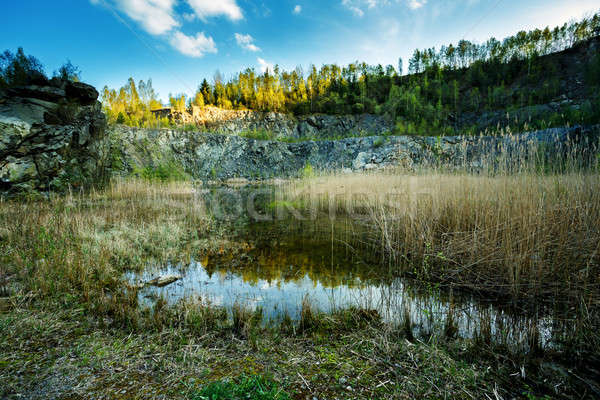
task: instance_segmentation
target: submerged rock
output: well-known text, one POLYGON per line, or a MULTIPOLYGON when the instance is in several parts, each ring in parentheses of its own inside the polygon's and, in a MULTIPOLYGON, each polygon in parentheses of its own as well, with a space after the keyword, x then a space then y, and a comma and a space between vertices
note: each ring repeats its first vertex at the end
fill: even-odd
POLYGON ((182 279, 182 277, 178 275, 164 275, 166 276, 161 276, 154 278, 146 283, 148 285, 152 286, 163 287, 182 279))

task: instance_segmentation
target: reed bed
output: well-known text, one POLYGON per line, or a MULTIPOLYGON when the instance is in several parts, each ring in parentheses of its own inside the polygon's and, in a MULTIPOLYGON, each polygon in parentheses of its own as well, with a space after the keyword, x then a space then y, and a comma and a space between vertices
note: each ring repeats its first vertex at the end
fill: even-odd
POLYGON ((357 230, 372 247, 382 255, 382 261, 398 272, 409 273, 423 280, 442 282, 475 290, 495 293, 513 298, 549 298, 559 295, 577 299, 583 294, 594 297, 596 303, 600 289, 600 175, 594 171, 548 175, 534 172, 499 175, 456 173, 451 174, 434 170, 426 173, 396 172, 323 176, 290 183, 279 195, 318 212, 325 212, 332 218, 349 218, 364 228, 357 230))

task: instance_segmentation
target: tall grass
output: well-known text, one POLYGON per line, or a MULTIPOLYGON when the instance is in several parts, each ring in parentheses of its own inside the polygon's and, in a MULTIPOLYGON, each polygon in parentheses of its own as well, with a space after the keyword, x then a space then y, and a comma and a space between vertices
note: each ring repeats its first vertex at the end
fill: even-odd
POLYGON ((414 276, 422 280, 441 282, 468 289, 521 299, 562 298, 578 299, 583 295, 600 299, 600 175, 596 167, 581 169, 581 159, 561 158, 559 164, 546 165, 551 159, 542 154, 529 153, 528 158, 515 158, 516 162, 511 164, 509 158, 494 157, 494 166, 489 163, 475 173, 469 173, 466 167, 450 173, 447 168, 433 168, 416 172, 396 171, 379 173, 323 176, 290 183, 279 195, 298 204, 307 204, 334 217, 349 217, 362 227, 360 240, 366 240, 382 257, 382 261, 396 271, 414 276), (560 168, 561 173, 547 172, 560 168))
POLYGON ((129 287, 122 277, 124 271, 142 269, 150 262, 161 262, 173 257, 178 258, 189 257, 192 245, 206 236, 212 225, 211 220, 204 211, 202 202, 195 201, 191 187, 187 184, 179 183, 150 184, 145 181, 116 181, 107 190, 85 194, 73 193, 66 196, 40 201, 8 201, 0 203, 0 225, 4 231, 0 246, 0 274, 19 284, 9 289, 15 295, 30 294, 38 298, 62 302, 74 302, 102 315, 109 315, 126 323, 135 322, 137 311, 137 290, 129 287))

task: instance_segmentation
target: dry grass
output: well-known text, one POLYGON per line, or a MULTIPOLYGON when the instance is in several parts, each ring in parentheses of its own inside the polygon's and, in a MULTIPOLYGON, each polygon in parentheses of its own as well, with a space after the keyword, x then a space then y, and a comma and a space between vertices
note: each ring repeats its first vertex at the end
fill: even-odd
POLYGON ((138 292, 133 288, 129 288, 122 278, 123 271, 143 269, 149 262, 163 262, 173 258, 180 260, 210 246, 207 238, 212 227, 211 220, 204 211, 203 203, 194 198, 190 186, 181 184, 151 184, 134 181, 116 182, 105 192, 82 195, 74 194, 42 201, 0 202, 0 225, 3 230, 0 275, 8 277, 16 284, 11 289, 15 296, 27 293, 40 298, 75 298, 91 310, 125 321, 135 321, 138 292))
POLYGON ((473 289, 517 297, 528 297, 598 293, 600 288, 600 179, 598 173, 575 173, 559 175, 528 173, 495 176, 463 174, 448 174, 435 171, 425 174, 387 173, 319 177, 288 185, 281 195, 300 204, 310 205, 333 216, 351 217, 366 227, 368 241, 385 256, 390 265, 404 272, 410 272, 425 280, 443 281, 473 289))

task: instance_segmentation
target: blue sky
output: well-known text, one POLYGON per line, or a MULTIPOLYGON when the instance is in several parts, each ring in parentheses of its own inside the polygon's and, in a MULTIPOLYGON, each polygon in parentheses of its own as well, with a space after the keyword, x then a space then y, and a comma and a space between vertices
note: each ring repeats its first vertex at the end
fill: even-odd
POLYGON ((154 86, 164 101, 170 93, 192 93, 204 77, 211 80, 217 69, 226 77, 247 67, 255 67, 258 71, 276 63, 285 69, 314 64, 332 63, 345 64, 358 60, 373 64, 397 64, 399 56, 406 62, 415 48, 436 47, 465 38, 474 41, 483 41, 492 36, 499 39, 523 29, 556 25, 600 10, 599 0, 58 0, 52 1, 21 0, 3 3, 3 22, 0 26, 0 49, 15 49, 20 46, 43 62, 50 74, 68 58, 82 70, 82 78, 100 89, 105 85, 115 88, 123 85, 131 75, 136 80, 152 78, 154 86))

